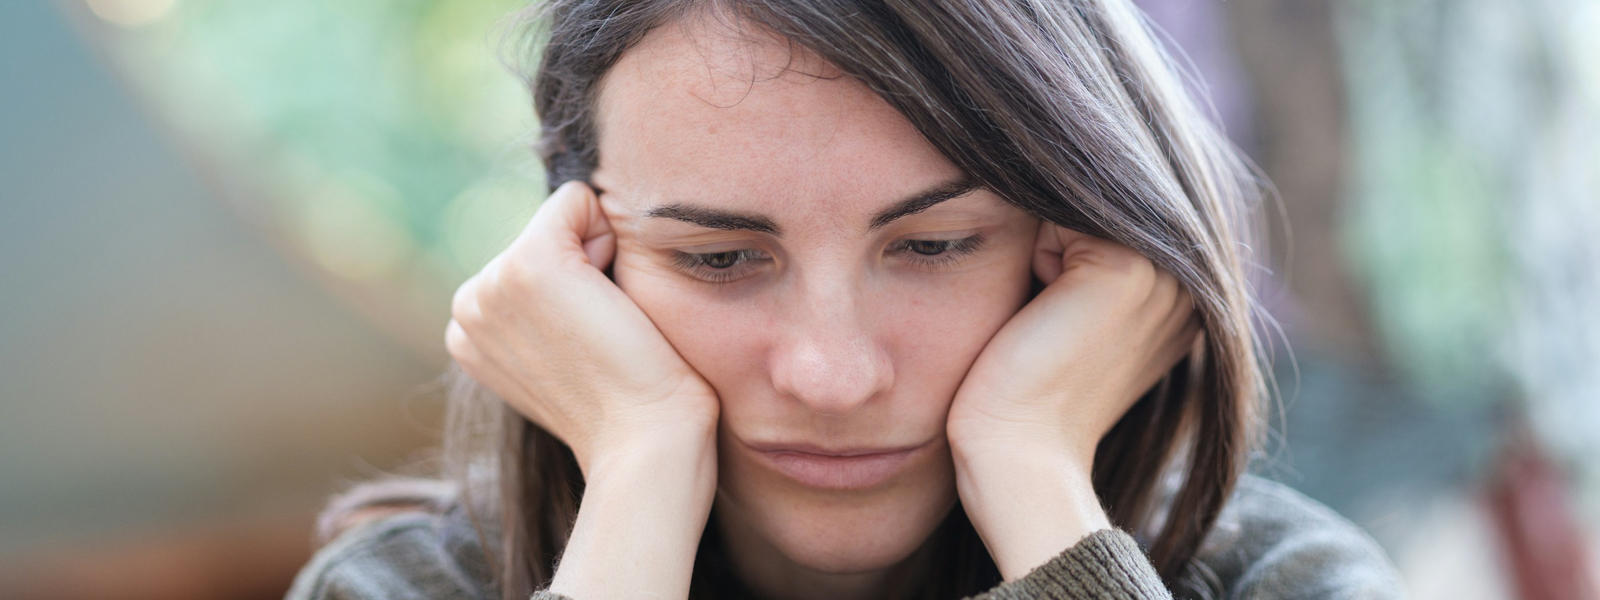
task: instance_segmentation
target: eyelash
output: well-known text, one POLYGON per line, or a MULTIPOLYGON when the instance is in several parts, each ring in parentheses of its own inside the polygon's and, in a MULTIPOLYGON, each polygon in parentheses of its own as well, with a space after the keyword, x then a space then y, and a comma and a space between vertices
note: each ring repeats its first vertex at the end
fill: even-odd
POLYGON ((771 260, 763 253, 756 250, 738 250, 733 251, 710 253, 690 253, 674 251, 673 263, 679 270, 712 283, 726 283, 738 278, 747 270, 737 267, 756 260, 771 260), (714 257, 724 257, 730 255, 737 261, 731 266, 719 268, 707 266, 706 262, 714 257))
POLYGON ((895 250, 906 254, 915 262, 921 263, 925 266, 938 268, 950 266, 964 257, 973 254, 982 248, 986 240, 983 235, 977 234, 970 237, 950 240, 904 240, 897 242, 892 246, 895 250), (911 244, 943 244, 941 251, 937 254, 930 255, 921 253, 911 249, 911 244))
MULTIPOLYGON (((739 267, 754 261, 771 260, 764 253, 756 250, 737 250, 728 252, 705 253, 674 252, 673 263, 679 270, 709 282, 721 284, 736 280, 747 270, 739 267), (736 261, 725 267, 709 267, 708 262, 719 258, 736 261)), ((979 234, 964 238, 949 240, 903 240, 891 245, 892 250, 906 255, 908 259, 925 267, 937 269, 950 266, 964 257, 973 254, 982 248, 986 240, 983 235, 979 234), (942 244, 937 254, 926 254, 912 249, 913 244, 942 244)))

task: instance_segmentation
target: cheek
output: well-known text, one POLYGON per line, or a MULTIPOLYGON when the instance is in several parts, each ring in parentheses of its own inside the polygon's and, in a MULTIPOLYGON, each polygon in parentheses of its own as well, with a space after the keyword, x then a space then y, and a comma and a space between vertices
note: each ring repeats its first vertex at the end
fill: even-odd
MULTIPOLYGON (((1018 245, 964 271, 938 275, 893 273, 871 282, 858 282, 865 334, 888 353, 894 369, 894 389, 884 401, 866 407, 849 420, 828 423, 833 433, 845 432, 852 440, 906 442, 940 435, 949 404, 970 365, 992 336, 1025 301, 1031 277, 1028 267, 1031 245, 1018 245)), ((954 471, 946 448, 911 468, 902 482, 870 493, 842 495, 802 489, 757 465, 724 437, 719 448, 719 510, 797 563, 829 572, 885 568, 907 558, 932 533, 956 501, 954 471)), ((775 397, 764 360, 796 330, 778 315, 786 314, 784 303, 803 299, 757 288, 742 295, 690 280, 650 256, 620 248, 614 271, 618 283, 641 308, 686 361, 711 383, 724 400, 722 418, 727 431, 783 432, 790 439, 824 433, 800 404, 775 397)))
POLYGON ((888 330, 893 339, 898 382, 923 386, 919 396, 939 396, 947 406, 968 369, 992 337, 1026 302, 1032 278, 1028 263, 1029 249, 1019 249, 1001 255, 982 268, 935 278, 901 282, 888 291, 883 306, 882 322, 892 324, 888 330))
POLYGON ((748 392, 761 383, 761 348, 763 343, 757 333, 771 330, 767 314, 760 298, 729 298, 717 293, 715 287, 688 279, 674 269, 638 252, 627 252, 620 246, 613 271, 616 282, 652 321, 665 338, 688 364, 704 377, 724 397, 748 392))
MULTIPOLYGON (((895 373, 894 401, 900 413, 916 407, 932 421, 947 405, 968 369, 991 337, 1024 304, 1032 278, 1029 266, 1032 244, 1012 243, 994 252, 983 264, 945 275, 891 275, 872 293, 860 298, 874 331, 865 333, 888 354, 895 373)), ((687 278, 663 261, 626 243, 620 245, 613 271, 618 285, 635 301, 688 364, 708 380, 723 398, 759 398, 769 394, 765 361, 776 336, 783 330, 781 296, 755 288, 738 294, 687 278)))

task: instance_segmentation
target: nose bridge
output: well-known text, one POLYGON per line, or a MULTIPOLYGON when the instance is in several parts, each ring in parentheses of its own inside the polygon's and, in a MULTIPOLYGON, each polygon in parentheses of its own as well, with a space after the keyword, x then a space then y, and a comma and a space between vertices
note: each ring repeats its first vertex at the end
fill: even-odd
POLYGON ((832 415, 847 414, 890 387, 893 382, 892 366, 875 335, 872 316, 866 312, 870 305, 856 279, 841 269, 829 269, 830 273, 804 279, 788 302, 785 340, 774 359, 772 378, 778 391, 806 405, 815 412, 832 415))

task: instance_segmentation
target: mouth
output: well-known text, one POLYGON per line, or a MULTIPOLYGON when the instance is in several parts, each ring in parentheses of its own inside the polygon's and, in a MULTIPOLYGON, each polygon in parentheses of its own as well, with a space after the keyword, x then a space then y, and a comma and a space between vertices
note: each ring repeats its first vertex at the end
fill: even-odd
POLYGON ((807 487, 826 490, 847 491, 869 489, 886 483, 904 470, 914 456, 931 446, 931 441, 912 446, 886 447, 827 448, 805 444, 744 444, 768 467, 807 487))

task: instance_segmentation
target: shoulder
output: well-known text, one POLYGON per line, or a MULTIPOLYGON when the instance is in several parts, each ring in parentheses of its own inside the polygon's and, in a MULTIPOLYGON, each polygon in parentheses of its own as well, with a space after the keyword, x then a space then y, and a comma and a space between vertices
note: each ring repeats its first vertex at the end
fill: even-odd
POLYGON ((1283 484, 1249 475, 1242 478, 1184 578, 1184 584, 1195 597, 1222 599, 1404 599, 1404 588, 1397 571, 1378 544, 1359 527, 1327 507, 1283 484))
POLYGON ((364 599, 407 600, 476 600, 494 597, 488 565, 470 522, 456 509, 440 514, 428 512, 411 512, 385 517, 350 529, 321 549, 300 572, 287 596, 287 600, 360 600, 364 599))

